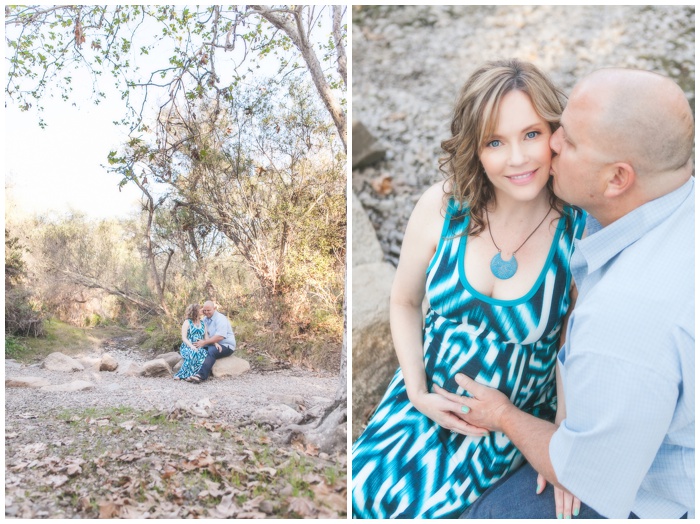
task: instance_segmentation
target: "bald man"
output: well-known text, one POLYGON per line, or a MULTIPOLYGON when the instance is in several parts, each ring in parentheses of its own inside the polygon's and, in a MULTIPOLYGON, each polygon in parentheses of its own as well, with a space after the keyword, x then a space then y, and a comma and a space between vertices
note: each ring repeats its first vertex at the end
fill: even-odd
POLYGON ((558 399, 565 404, 565 416, 559 427, 518 410, 503 394, 461 374, 456 379, 467 395, 442 394, 463 404, 462 418, 473 425, 507 434, 529 463, 486 492, 465 514, 466 518, 569 518, 568 504, 555 503, 551 485, 542 495, 536 495, 537 471, 550 483, 575 495, 582 503, 579 518, 694 518, 694 367, 694 183, 692 159, 694 132, 693 113, 682 90, 668 78, 649 72, 609 69, 592 73, 574 88, 558 129, 551 138, 554 191, 561 198, 589 212, 587 237, 577 242, 570 266, 579 295, 568 323, 566 341, 558 356, 558 379, 564 390, 558 399))

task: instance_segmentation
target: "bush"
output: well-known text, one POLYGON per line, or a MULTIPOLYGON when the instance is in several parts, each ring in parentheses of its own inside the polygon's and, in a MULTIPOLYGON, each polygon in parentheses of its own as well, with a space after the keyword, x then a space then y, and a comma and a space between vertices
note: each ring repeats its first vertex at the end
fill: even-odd
POLYGON ((28 352, 28 348, 18 339, 12 336, 5 336, 5 359, 17 359, 22 357, 28 352))
POLYGON ((45 316, 34 308, 30 302, 28 292, 20 288, 17 289, 7 290, 5 300, 5 332, 11 335, 27 337, 39 337, 44 336, 45 332, 44 325, 45 316))

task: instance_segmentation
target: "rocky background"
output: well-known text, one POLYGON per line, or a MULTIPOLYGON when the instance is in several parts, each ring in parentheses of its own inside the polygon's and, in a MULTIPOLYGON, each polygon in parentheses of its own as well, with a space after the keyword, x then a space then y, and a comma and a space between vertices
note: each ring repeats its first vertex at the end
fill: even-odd
POLYGON ((441 141, 449 137, 449 123, 455 96, 472 71, 485 61, 513 57, 533 62, 547 73, 565 93, 569 93, 578 79, 598 68, 613 66, 652 70, 672 77, 684 89, 693 108, 695 84, 695 6, 354 6, 353 11, 352 51, 353 189, 353 328, 353 407, 352 437, 356 438, 383 393, 396 365, 388 323, 388 301, 394 267, 397 263, 406 224, 417 199, 432 184, 443 179, 438 167, 441 141), (371 134, 377 141, 371 145, 365 133, 371 134))
POLYGON ((569 93, 577 79, 598 68, 612 66, 647 69, 668 75, 682 85, 694 109, 695 39, 695 6, 366 6, 353 9, 352 58, 352 119, 361 121, 386 149, 386 160, 369 168, 353 171, 352 186, 370 217, 387 260, 396 265, 406 223, 417 199, 428 186, 442 178, 438 168, 441 140, 449 137, 449 122, 455 97, 470 73, 485 61, 513 57, 531 61, 546 72, 565 93, 569 93))

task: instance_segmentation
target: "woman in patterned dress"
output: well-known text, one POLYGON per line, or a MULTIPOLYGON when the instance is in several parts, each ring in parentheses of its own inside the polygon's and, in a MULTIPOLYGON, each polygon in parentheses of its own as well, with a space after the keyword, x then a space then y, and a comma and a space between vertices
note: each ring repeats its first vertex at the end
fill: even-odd
POLYGON ((400 366, 362 435, 352 447, 353 516, 360 518, 456 518, 491 485, 522 463, 522 456, 505 435, 470 426, 460 418, 461 406, 439 394, 442 390, 465 395, 453 379, 458 371, 506 393, 519 408, 553 421, 556 410, 555 362, 573 284, 568 267, 574 239, 581 236, 586 221, 582 211, 562 203, 551 190, 549 138, 558 126, 564 97, 535 66, 515 60, 487 63, 468 79, 457 101, 451 127, 452 137, 441 144, 447 154, 439 166, 448 179, 431 187, 418 202, 408 223, 391 295, 391 329, 400 366), (426 294, 429 308, 424 316, 421 305, 426 294))
POLYGON ((185 317, 181 330, 182 342, 180 348, 180 352, 183 358, 182 366, 174 378, 176 380, 186 379, 198 372, 207 355, 206 349, 194 347, 194 343, 198 341, 206 338, 206 331, 205 326, 201 318, 201 308, 199 304, 191 304, 186 308, 185 317))

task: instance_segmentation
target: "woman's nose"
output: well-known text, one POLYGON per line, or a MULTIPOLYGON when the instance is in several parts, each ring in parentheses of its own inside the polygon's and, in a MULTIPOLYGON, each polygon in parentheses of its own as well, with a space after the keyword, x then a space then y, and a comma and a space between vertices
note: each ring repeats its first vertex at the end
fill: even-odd
POLYGON ((527 155, 524 147, 520 144, 516 144, 511 147, 510 156, 510 164, 516 166, 525 163, 527 159, 527 155))

